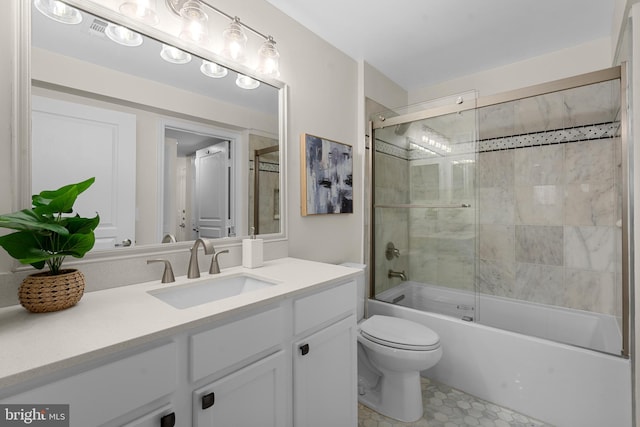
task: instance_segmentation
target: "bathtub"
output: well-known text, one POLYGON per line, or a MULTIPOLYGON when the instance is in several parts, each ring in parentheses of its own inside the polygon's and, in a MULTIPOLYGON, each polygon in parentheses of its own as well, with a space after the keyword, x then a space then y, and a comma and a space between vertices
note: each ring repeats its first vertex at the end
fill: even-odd
POLYGON ((622 346, 622 334, 615 316, 510 299, 475 293, 414 282, 406 281, 397 286, 377 295, 376 299, 419 310, 449 315, 464 320, 475 321, 481 324, 524 334, 618 355, 622 346))
MULTIPOLYGON (((391 297, 390 301, 396 300, 395 304, 368 299, 367 315, 381 314, 409 319, 428 326, 440 335, 444 356, 436 366, 424 372, 423 375, 480 398, 515 410, 559 427, 573 427, 632 426, 631 365, 629 360, 595 351, 463 320, 463 316, 491 317, 482 303, 501 305, 506 301, 495 300, 479 301, 479 314, 473 308, 474 296, 464 292, 459 295, 442 293, 440 289, 419 284, 404 283, 404 294, 391 295, 396 288, 385 292, 382 297, 391 297), (446 315, 406 307, 412 303, 434 305, 446 315), (438 298, 430 301, 424 294, 428 291, 438 298), (467 297, 450 304, 454 295, 467 297)), ((531 318, 521 312, 522 305, 501 308, 522 316, 535 324, 531 318)), ((599 328, 595 325, 590 332, 582 335, 593 341, 593 332, 599 328)), ((533 314, 543 307, 534 307, 533 314)), ((527 322, 513 321, 517 324, 527 322)))

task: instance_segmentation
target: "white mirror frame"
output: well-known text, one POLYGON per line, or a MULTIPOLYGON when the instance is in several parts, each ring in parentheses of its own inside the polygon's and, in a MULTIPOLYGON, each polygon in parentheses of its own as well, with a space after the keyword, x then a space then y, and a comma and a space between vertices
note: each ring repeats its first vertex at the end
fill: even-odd
MULTIPOLYGON (((12 102, 12 151, 13 203, 14 211, 31 206, 31 1, 12 0, 17 28, 15 43, 14 71, 13 80, 15 84, 12 102)), ((264 82, 279 89, 279 125, 280 157, 280 215, 281 224, 279 233, 260 235, 267 242, 286 242, 288 234, 287 207, 288 202, 286 180, 287 110, 288 88, 283 82, 273 79, 260 77, 247 67, 232 63, 228 60, 202 48, 165 33, 157 28, 142 27, 135 21, 107 8, 86 0, 63 0, 68 4, 105 19, 128 27, 143 34, 190 52, 200 57, 220 64, 226 67, 264 82)), ((114 250, 89 252, 83 259, 87 261, 113 260, 131 257, 157 256, 162 254, 184 252, 192 246, 192 241, 168 244, 153 244, 114 250)), ((216 248, 240 247, 243 236, 230 238, 214 239, 216 248)), ((31 268, 15 261, 13 270, 17 271, 31 268)))

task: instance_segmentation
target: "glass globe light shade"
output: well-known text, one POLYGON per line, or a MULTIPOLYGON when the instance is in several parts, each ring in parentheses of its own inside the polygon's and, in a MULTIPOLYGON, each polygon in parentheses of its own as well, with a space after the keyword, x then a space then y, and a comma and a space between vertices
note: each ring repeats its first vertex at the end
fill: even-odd
POLYGON ((190 54, 179 49, 169 45, 163 44, 162 49, 160 55, 165 61, 175 64, 185 64, 190 62, 192 58, 190 54))
POLYGON ((209 77, 216 78, 221 78, 225 77, 228 73, 227 69, 215 63, 209 61, 203 60, 200 69, 203 74, 209 77))
POLYGON ((183 19, 183 23, 182 30, 179 36, 183 39, 201 44, 206 44, 209 42, 208 37, 208 16, 202 9, 201 5, 198 1, 192 0, 188 0, 183 6, 180 11, 180 15, 183 19))
POLYGON ((260 48, 258 52, 259 58, 259 63, 257 68, 257 72, 268 77, 279 77, 280 74, 279 69, 279 53, 275 45, 274 40, 270 35, 260 48))
POLYGON ((125 27, 111 23, 108 23, 107 27, 105 31, 106 36, 111 40, 121 45, 132 47, 139 46, 143 43, 143 39, 141 35, 125 27))
POLYGON ((223 30, 224 45, 223 50, 223 54, 234 61, 240 62, 244 62, 244 53, 247 41, 247 37, 243 30, 238 17, 235 17, 227 29, 223 30))
POLYGON ((120 5, 119 10, 122 14, 153 26, 158 24, 159 20, 158 15, 155 9, 155 0, 126 0, 120 5))
POLYGON ((37 10, 45 16, 60 23, 69 24, 77 24, 81 23, 83 18, 80 11, 58 0, 35 0, 34 5, 37 10))
POLYGON ((259 87, 260 83, 259 81, 252 78, 248 76, 242 74, 238 74, 237 76, 236 83, 237 86, 243 89, 254 89, 258 87, 259 87))

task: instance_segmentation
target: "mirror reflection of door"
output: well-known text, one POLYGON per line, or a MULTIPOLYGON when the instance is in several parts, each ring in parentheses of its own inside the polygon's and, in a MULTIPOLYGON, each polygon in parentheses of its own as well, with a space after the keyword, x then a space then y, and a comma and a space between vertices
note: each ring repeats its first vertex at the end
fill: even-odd
POLYGON ((100 223, 95 231, 96 241, 94 248, 99 250, 125 247, 135 244, 135 213, 129 206, 135 205, 135 188, 130 182, 135 182, 136 172, 135 164, 136 118, 132 114, 39 96, 32 96, 32 194, 38 193, 43 190, 51 190, 92 177, 96 178, 95 184, 79 198, 74 206, 81 216, 94 217, 96 210, 100 216, 100 223))
POLYGON ((193 240, 200 237, 207 238, 229 237, 235 235, 235 221, 234 160, 232 156, 231 142, 224 136, 216 135, 215 129, 211 129, 209 133, 204 133, 202 128, 195 130, 165 126, 165 130, 163 211, 162 232, 162 243, 193 240))
POLYGON ((195 227, 198 237, 207 238, 219 238, 228 236, 231 228, 231 204, 230 200, 231 194, 230 187, 231 167, 229 159, 229 141, 224 141, 215 145, 197 151, 195 165, 196 177, 195 184, 196 188, 195 221, 195 227))

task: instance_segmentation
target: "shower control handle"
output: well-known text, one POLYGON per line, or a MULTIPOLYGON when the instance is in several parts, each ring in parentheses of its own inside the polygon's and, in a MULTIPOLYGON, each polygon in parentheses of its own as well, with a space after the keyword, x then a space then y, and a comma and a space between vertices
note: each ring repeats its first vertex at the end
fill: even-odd
POLYGON ((304 344, 299 347, 302 356, 308 354, 310 349, 309 344, 304 344))

